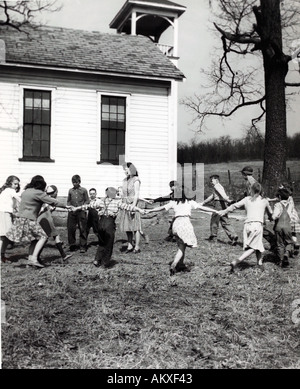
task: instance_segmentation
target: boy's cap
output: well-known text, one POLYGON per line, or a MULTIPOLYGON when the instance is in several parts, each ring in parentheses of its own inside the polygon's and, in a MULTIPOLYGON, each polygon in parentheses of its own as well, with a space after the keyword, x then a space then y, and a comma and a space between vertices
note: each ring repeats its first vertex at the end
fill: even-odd
POLYGON ((49 195, 54 194, 56 191, 57 193, 57 187, 55 185, 51 185, 47 187, 46 193, 49 195))
POLYGON ((112 199, 116 197, 117 193, 117 189, 113 187, 108 187, 105 192, 106 192, 107 197, 108 197, 112 199))
POLYGON ((241 171, 241 173, 243 173, 247 175, 252 175, 253 173, 253 168, 249 166, 244 167, 241 171))

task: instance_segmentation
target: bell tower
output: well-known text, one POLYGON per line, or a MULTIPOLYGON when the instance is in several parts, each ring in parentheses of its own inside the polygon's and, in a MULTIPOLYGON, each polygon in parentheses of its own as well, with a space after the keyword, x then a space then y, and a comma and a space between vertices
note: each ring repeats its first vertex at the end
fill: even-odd
POLYGON ((134 35, 141 35, 148 36, 159 47, 162 52, 170 58, 175 65, 176 65, 179 58, 178 53, 178 18, 185 12, 186 7, 179 5, 167 0, 127 0, 110 24, 109 27, 117 30, 117 33, 122 33, 134 35), (171 26, 173 29, 173 40, 172 45, 160 44, 159 41, 162 34, 171 26))

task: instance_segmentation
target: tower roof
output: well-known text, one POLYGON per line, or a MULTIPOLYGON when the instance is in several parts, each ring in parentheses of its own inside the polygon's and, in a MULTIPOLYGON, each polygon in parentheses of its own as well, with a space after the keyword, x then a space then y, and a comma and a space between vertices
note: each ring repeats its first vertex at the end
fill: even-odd
POLYGON ((160 36, 170 25, 168 21, 163 18, 166 17, 179 17, 186 11, 186 7, 177 4, 167 0, 127 0, 110 24, 110 28, 117 29, 118 32, 130 33, 131 29, 131 14, 134 10, 143 14, 147 14, 147 17, 142 19, 142 23, 138 25, 137 33, 142 35, 151 36, 155 30, 156 35, 160 36))

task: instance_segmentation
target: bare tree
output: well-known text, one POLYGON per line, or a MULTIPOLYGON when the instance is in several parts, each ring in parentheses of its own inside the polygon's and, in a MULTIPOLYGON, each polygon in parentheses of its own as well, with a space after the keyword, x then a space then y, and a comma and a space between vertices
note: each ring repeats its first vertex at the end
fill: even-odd
POLYGON ((212 92, 183 99, 182 103, 195 114, 195 119, 199 124, 199 132, 203 129, 208 118, 215 116, 225 118, 229 117, 242 108, 249 106, 260 106, 260 113, 252 119, 251 127, 259 133, 257 126, 261 120, 265 119, 265 144, 264 155, 263 184, 267 192, 273 192, 286 174, 287 143, 286 108, 287 87, 300 86, 299 82, 286 83, 286 79, 291 61, 299 54, 299 49, 290 55, 284 54, 282 34, 287 39, 283 40, 287 46, 297 37, 296 33, 298 25, 300 12, 299 2, 276 0, 209 0, 215 19, 214 27, 221 35, 221 40, 223 52, 220 58, 213 63, 212 70, 205 72, 212 92))
POLYGON ((35 28, 39 27, 40 25, 37 21, 37 17, 39 13, 46 12, 55 12, 60 10, 62 8, 58 4, 57 0, 20 0, 12 1, 0 0, 0 27, 7 26, 18 30, 23 32, 22 28, 30 26, 30 27, 35 28))

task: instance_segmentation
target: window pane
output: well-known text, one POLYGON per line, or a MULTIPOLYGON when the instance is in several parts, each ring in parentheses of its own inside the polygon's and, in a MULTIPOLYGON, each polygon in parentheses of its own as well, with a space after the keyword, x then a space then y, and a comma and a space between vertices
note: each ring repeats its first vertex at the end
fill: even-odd
POLYGON ((111 113, 117 113, 117 106, 113 105, 111 105, 110 110, 111 113))
POLYGON ((102 130, 101 135, 101 141, 103 145, 105 145, 109 144, 109 131, 107 130, 102 130))
POLYGON ((43 92, 42 95, 42 107, 44 108, 48 108, 49 110, 50 106, 50 102, 51 94, 50 92, 43 92))
POLYGON ((117 125, 117 129, 121 130, 125 130, 125 123, 123 122, 118 122, 117 125))
POLYGON ((101 152, 101 159, 105 159, 106 161, 108 158, 108 146, 106 145, 102 145, 101 152))
POLYGON ((32 144, 32 151, 34 156, 40 156, 40 141, 33 141, 32 144))
POLYGON ((109 97, 102 96, 102 104, 109 106, 109 97))
POLYGON ((41 140, 46 141, 48 141, 49 144, 50 138, 50 127, 48 126, 42 126, 41 129, 41 140))
POLYGON ((28 108, 32 108, 33 106, 33 99, 30 97, 26 97, 25 100, 25 107, 28 108))
POLYGON ((109 128, 114 129, 118 128, 117 127, 117 122, 115 121, 110 121, 109 126, 109 128))
POLYGON ((33 119, 33 111, 30 109, 25 109, 25 113, 24 118, 25 123, 32 123, 33 119))
POLYGON ((117 134, 117 142, 115 142, 119 145, 124 145, 125 143, 125 132, 123 131, 118 131, 117 134))
POLYGON ((103 120, 101 123, 101 125, 102 129, 106 129, 109 128, 109 121, 107 120, 103 120))
POLYGON ((114 106, 116 107, 118 103, 118 99, 113 97, 111 98, 110 99, 110 105, 111 107, 114 106))
POLYGON ((115 145, 117 142, 117 134, 116 130, 110 130, 109 135, 109 143, 115 145))
POLYGON ((40 108, 42 104, 42 99, 41 101, 42 95, 43 94, 39 92, 35 92, 34 95, 34 107, 36 108, 40 108))
POLYGON ((115 160, 116 158, 116 146, 114 145, 110 145, 109 148, 109 159, 111 160, 115 160))
POLYGON ((118 145, 117 147, 116 145, 116 150, 117 158, 119 158, 119 155, 125 155, 125 146, 123 145, 118 145))
POLYGON ((41 156, 44 157, 48 157, 49 155, 49 142, 43 141, 41 143, 41 156))
POLYGON ((31 141, 27 140, 25 140, 24 143, 23 148, 24 146, 24 156, 32 156, 31 147, 31 141))
POLYGON ((32 137, 32 125, 25 125, 24 128, 24 134, 23 132, 24 141, 28 140, 31 141, 32 137))
POLYGON ((117 117, 119 122, 125 122, 125 115, 123 114, 118 114, 118 116, 117 117))
POLYGON ((40 140, 41 138, 41 126, 37 125, 34 125, 33 128, 33 134, 32 139, 35 140, 40 140))
POLYGON ((40 124, 41 124, 41 120, 42 118, 41 114, 41 110, 37 109, 34 109, 33 114, 33 123, 40 124))
POLYGON ((45 124, 50 124, 50 111, 48 110, 43 110, 42 113, 42 123, 45 124))
POLYGON ((119 99, 118 104, 118 113, 125 113, 125 100, 121 99, 119 99))

